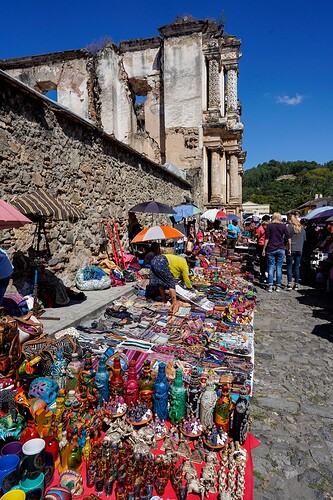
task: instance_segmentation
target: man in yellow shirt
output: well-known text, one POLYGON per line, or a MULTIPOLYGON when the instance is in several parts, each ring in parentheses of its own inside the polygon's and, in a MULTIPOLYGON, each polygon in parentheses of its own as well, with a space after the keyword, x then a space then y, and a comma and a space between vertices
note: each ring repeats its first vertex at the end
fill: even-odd
POLYGON ((168 259, 169 268, 174 278, 178 279, 181 278, 188 289, 192 288, 191 282, 189 278, 189 269, 188 264, 186 259, 177 255, 171 254, 167 254, 164 256, 168 259))

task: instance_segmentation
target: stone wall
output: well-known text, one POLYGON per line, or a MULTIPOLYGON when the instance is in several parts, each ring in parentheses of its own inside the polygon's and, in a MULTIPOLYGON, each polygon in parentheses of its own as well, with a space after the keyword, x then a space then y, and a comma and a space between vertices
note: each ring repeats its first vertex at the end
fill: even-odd
POLYGON ((186 15, 158 29, 160 36, 145 39, 127 40, 117 45, 109 42, 94 53, 84 49, 25 57, 0 61, 0 68, 27 85, 44 94, 49 90, 57 90, 57 102, 84 118, 92 120, 107 133, 156 163, 173 165, 181 169, 198 182, 194 189, 193 199, 202 209, 219 208, 236 213, 240 213, 242 200, 242 175, 246 154, 242 149, 243 126, 237 86, 241 41, 235 36, 226 34, 222 25, 212 20, 196 20, 190 16, 186 15))
MULTIPOLYGON (((192 198, 191 185, 181 177, 165 169, 102 131, 90 122, 56 104, 4 73, 0 71, 0 197, 10 202, 13 196, 44 188, 60 198, 77 205, 81 208, 85 218, 74 224, 64 221, 47 224, 51 251, 57 275, 61 275, 68 282, 78 268, 91 263, 93 258, 105 250, 104 244, 105 240, 101 235, 102 220, 115 219, 124 230, 129 219, 128 209, 139 202, 152 199, 173 205, 183 202, 186 196, 192 198)), ((35 223, 21 229, 1 232, 0 243, 11 255, 18 250, 25 252, 32 243, 35 223)), ((153 219, 151 215, 136 214, 141 225, 150 225, 153 219)), ((165 216, 155 216, 154 222, 169 224, 169 219, 165 216)))

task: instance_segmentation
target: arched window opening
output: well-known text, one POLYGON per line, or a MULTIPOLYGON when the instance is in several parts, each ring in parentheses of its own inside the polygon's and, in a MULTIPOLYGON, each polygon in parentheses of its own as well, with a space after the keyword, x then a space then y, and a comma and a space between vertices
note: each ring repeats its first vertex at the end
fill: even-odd
POLYGON ((34 89, 37 91, 41 93, 50 99, 58 103, 57 86, 54 82, 48 81, 39 81, 35 83, 34 89))

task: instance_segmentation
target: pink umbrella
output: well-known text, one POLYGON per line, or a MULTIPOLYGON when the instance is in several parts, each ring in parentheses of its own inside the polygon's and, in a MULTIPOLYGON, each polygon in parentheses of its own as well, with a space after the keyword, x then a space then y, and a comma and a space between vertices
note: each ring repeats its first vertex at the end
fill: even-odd
POLYGON ((3 200, 0 200, 0 229, 8 229, 21 227, 27 224, 31 224, 29 223, 33 222, 11 205, 3 200))

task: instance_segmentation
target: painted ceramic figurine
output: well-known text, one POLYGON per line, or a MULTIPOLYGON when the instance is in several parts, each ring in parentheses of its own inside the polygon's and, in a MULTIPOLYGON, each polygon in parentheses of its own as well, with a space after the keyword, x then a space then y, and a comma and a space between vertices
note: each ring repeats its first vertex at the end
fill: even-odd
POLYGON ((95 378, 94 385, 98 392, 98 403, 101 407, 103 405, 103 401, 109 401, 109 374, 107 370, 106 363, 107 358, 103 353, 99 359, 98 367, 95 378))
POLYGON ((195 366, 192 370, 190 380, 189 386, 187 390, 186 401, 186 416, 191 416, 192 415, 197 418, 199 417, 199 400, 201 392, 199 384, 200 383, 199 379, 198 370, 195 366))
POLYGON ((226 384, 222 386, 222 395, 218 398, 215 409, 215 422, 218 427, 222 427, 223 431, 228 433, 230 425, 230 417, 233 406, 232 400, 230 394, 230 387, 226 384))
POLYGON ((63 352, 62 348, 59 348, 56 352, 56 356, 54 361, 51 366, 51 373, 53 380, 55 380, 58 384, 60 389, 64 389, 65 388, 66 380, 66 371, 67 363, 63 356, 63 352))
POLYGON ((112 371, 110 379, 110 390, 112 397, 119 396, 123 395, 124 387, 124 381, 123 377, 121 373, 121 368, 119 355, 114 358, 113 364, 112 371))
POLYGON ((206 385, 206 387, 200 398, 200 420, 202 424, 206 427, 212 426, 214 418, 215 405, 217 400, 217 395, 214 388, 214 381, 208 378, 206 385))
POLYGON ((183 381, 182 371, 177 367, 175 378, 173 385, 169 389, 170 402, 169 417, 172 423, 175 424, 181 420, 185 416, 185 412, 186 392, 183 381))
POLYGON ((151 374, 151 364, 149 360, 145 360, 143 366, 143 372, 139 380, 139 396, 140 400, 144 401, 148 405, 151 410, 152 407, 152 401, 154 386, 154 380, 151 374))
POLYGON ((128 376, 125 385, 124 398, 128 407, 131 403, 135 404, 138 402, 139 394, 139 384, 136 373, 136 364, 134 360, 131 360, 129 363, 128 376))
POLYGON ((81 372, 80 383, 80 390, 81 394, 86 394, 88 399, 91 399, 91 396, 94 396, 95 389, 94 388, 94 378, 96 373, 92 365, 91 353, 89 351, 85 354, 84 363, 84 367, 81 372))
POLYGON ((166 376, 166 365, 163 361, 159 365, 157 378, 154 384, 153 405, 153 412, 158 416, 160 420, 166 420, 168 417, 168 395, 169 385, 166 376))
POLYGON ((55 402, 59 392, 59 387, 57 383, 50 378, 46 377, 38 377, 31 382, 29 390, 29 396, 42 399, 48 406, 52 405, 55 402))
POLYGON ((67 372, 67 376, 66 387, 67 391, 71 390, 75 390, 76 392, 79 390, 79 386, 80 376, 82 369, 82 365, 79 359, 78 354, 74 352, 71 356, 73 356, 71 360, 68 364, 66 372, 67 372))
POLYGON ((249 408, 249 402, 246 397, 247 395, 246 387, 240 389, 239 396, 235 404, 233 416, 233 420, 231 434, 235 442, 239 442, 241 445, 245 442, 247 435, 248 430, 249 408))

